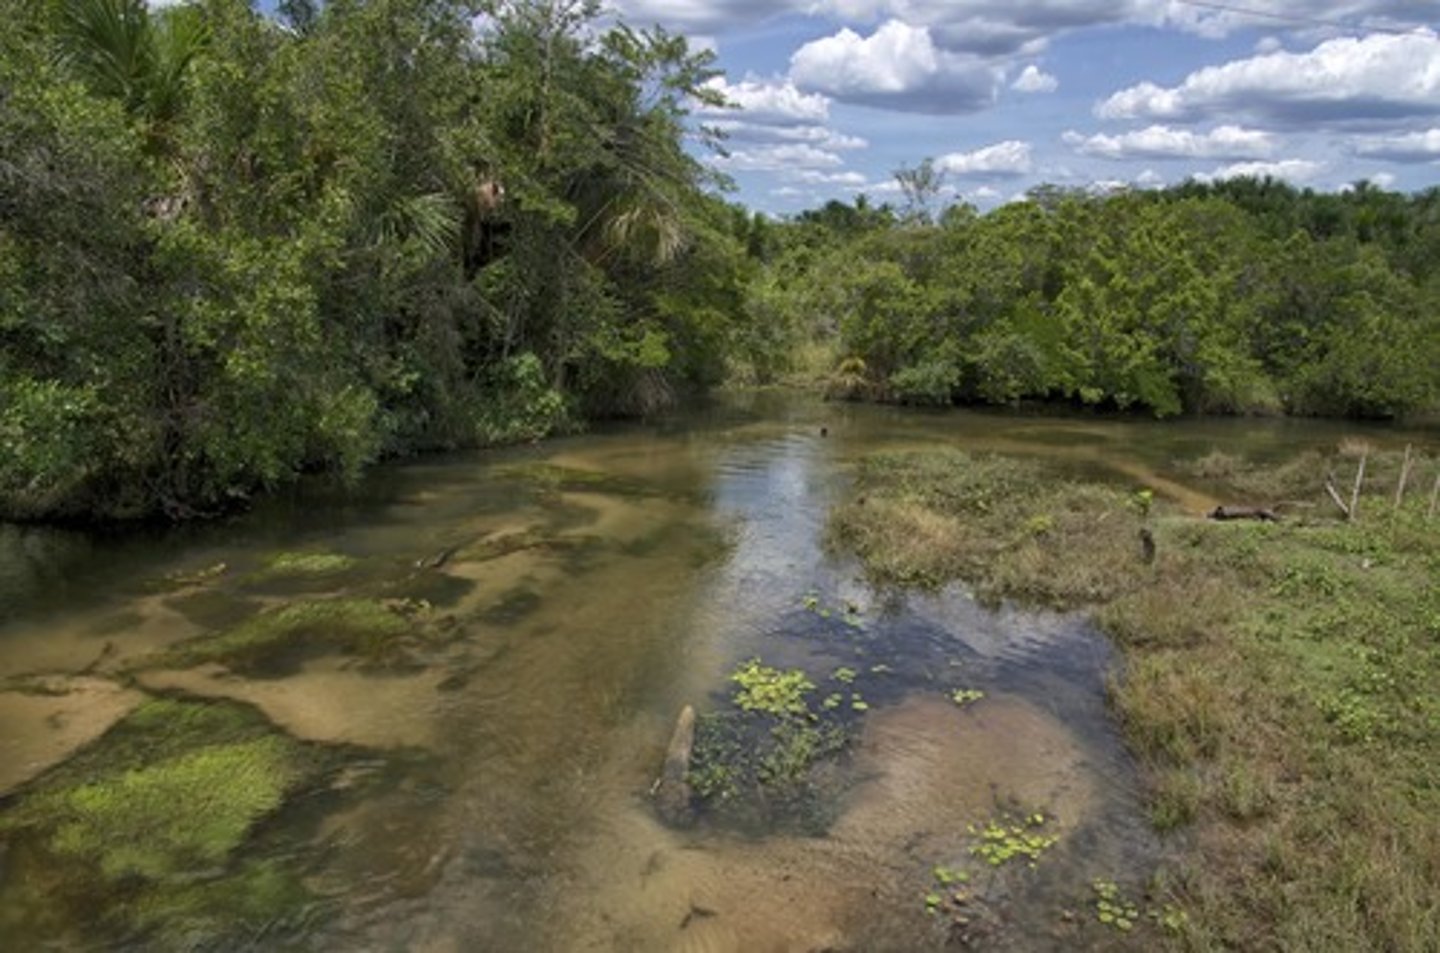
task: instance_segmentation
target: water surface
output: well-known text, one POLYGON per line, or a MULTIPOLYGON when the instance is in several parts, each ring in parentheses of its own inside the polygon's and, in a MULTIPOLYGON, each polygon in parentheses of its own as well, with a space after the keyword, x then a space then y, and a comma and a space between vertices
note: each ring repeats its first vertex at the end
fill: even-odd
MULTIPOLYGON (((976 605, 961 587, 930 595, 875 592, 851 561, 823 548, 826 512, 844 494, 852 463, 873 450, 946 445, 1040 457, 1067 469, 1152 489, 1197 512, 1217 503, 1215 493, 1175 464, 1217 450, 1268 458, 1331 445, 1357 427, 1294 421, 1148 421, 903 411, 762 395, 728 399, 687 416, 514 450, 458 455, 381 468, 349 492, 314 482, 219 525, 105 534, 6 526, 0 533, 0 786, 10 800, 153 693, 247 702, 297 739, 344 749, 350 764, 325 795, 286 805, 247 849, 301 868, 310 899, 283 918, 228 924, 187 940, 199 948, 422 950, 927 950, 965 939, 982 948, 1029 950, 1103 945, 1114 937, 1076 926, 1094 878, 1140 882, 1166 853, 1145 824, 1133 767, 1106 713, 1103 682, 1115 663, 1106 642, 1080 617, 976 605), (755 657, 826 680, 838 666, 856 669, 866 702, 824 832, 741 830, 705 821, 680 831, 660 823, 648 795, 680 707, 723 708, 734 666, 755 657), (226 664, 146 665, 166 648, 293 602, 359 594, 429 618, 446 636, 436 647, 382 670, 344 652, 304 652, 242 675, 226 664), (976 868, 966 828, 1010 810, 1042 810, 1059 841, 1033 870, 976 868), (977 869, 965 927, 925 910, 936 864, 977 869), (343 570, 288 576, 266 572, 281 552, 346 558, 343 570), (986 697, 962 709, 949 699, 954 688, 981 689, 986 697)), ((18 910, 27 859, 0 851, 0 945, 8 949, 145 944, 105 910, 112 896, 68 913, 66 925, 18 910)), ((1404 433, 1373 432, 1371 440, 1404 441, 1404 433)))

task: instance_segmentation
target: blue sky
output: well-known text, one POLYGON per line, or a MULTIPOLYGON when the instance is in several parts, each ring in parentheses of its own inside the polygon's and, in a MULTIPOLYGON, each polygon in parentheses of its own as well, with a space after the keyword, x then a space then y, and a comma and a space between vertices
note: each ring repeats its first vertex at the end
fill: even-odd
POLYGON ((659 23, 715 50, 725 75, 717 84, 741 108, 699 118, 727 128, 729 157, 709 158, 737 182, 740 202, 781 215, 864 192, 874 201, 900 201, 892 171, 930 157, 946 172, 947 198, 991 208, 1043 182, 1076 187, 1153 187, 1195 178, 1267 173, 1298 185, 1333 191, 1360 179, 1406 192, 1440 184, 1440 0, 610 0, 611 7, 635 26, 659 23))
POLYGON ((728 128, 730 157, 714 160, 738 182, 740 201, 774 213, 787 213, 864 191, 875 201, 898 200, 891 172, 932 156, 945 171, 949 194, 988 208, 1043 182, 1069 186, 1160 185, 1195 177, 1266 173, 1317 189, 1337 189, 1360 178, 1405 191, 1440 184, 1440 3, 1429 0, 904 0, 616 0, 620 13, 637 26, 657 21, 715 49, 726 77, 718 83, 743 109, 704 118, 728 128))

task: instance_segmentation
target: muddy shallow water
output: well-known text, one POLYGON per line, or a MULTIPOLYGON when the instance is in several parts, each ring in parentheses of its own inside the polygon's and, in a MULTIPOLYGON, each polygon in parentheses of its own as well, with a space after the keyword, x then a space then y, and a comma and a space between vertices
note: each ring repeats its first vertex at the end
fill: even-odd
MULTIPOLYGON (((1029 455, 1140 487, 1199 511, 1218 501, 1171 465, 1216 449, 1267 457, 1330 444, 1355 428, 1279 421, 1147 422, 896 411, 763 395, 731 399, 688 417, 509 451, 459 455, 381 469, 348 492, 313 484, 220 525, 108 535, 0 526, 0 817, 68 756, 97 740, 151 695, 245 702, 299 741, 343 747, 349 760, 323 794, 283 805, 230 863, 280 859, 301 872, 306 901, 271 917, 212 922, 177 946, 228 949, 768 951, 940 949, 963 940, 989 950, 1108 947, 1116 936, 1081 923, 1094 879, 1139 883, 1165 855, 1144 821, 1133 769, 1103 706, 1110 649, 1082 618, 976 605, 960 587, 929 595, 874 592, 849 561, 823 549, 826 511, 844 493, 849 464, 873 450, 945 443, 1029 455), (840 666, 856 670, 866 701, 823 834, 661 824, 648 796, 679 708, 726 706, 730 671, 748 658, 805 670, 820 685, 840 666), (367 655, 364 640, 300 652, 290 644, 247 661, 174 655, 200 637, 283 616, 286 606, 335 598, 368 600, 419 631, 401 657, 367 655), (971 856, 971 825, 1033 810, 1056 842, 1036 864, 989 869, 971 856), (973 870, 964 915, 926 911, 937 865, 973 870), (949 698, 956 688, 986 693, 963 708, 949 698)), ((104 892, 60 916, 31 916, 34 852, 8 850, 0 826, 0 948, 156 945, 108 906, 123 902, 104 892)))

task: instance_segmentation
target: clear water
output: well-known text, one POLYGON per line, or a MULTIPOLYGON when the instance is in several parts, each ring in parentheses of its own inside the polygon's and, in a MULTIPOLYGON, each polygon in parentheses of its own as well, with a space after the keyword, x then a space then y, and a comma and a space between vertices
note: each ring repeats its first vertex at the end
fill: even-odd
MULTIPOLYGON (((1075 949, 1115 939, 1071 924, 1096 878, 1139 881, 1165 854, 1145 823, 1133 769, 1103 703, 1111 650, 1081 617, 978 606, 960 587, 929 596, 874 592, 847 558, 825 552, 822 529, 858 458, 878 449, 946 444, 1034 456, 1131 484, 1145 484, 1197 511, 1217 501, 1173 466, 1213 450, 1277 458, 1362 429, 1314 422, 1204 421, 1169 423, 840 406, 794 397, 753 394, 654 425, 628 427, 511 451, 458 455, 383 468, 349 492, 315 483, 217 525, 106 534, 0 525, 0 679, 50 677, 54 693, 0 691, 0 800, 97 737, 150 691, 245 700, 297 737, 358 751, 334 792, 287 805, 251 847, 302 866, 311 900, 279 920, 236 923, 186 941, 198 949, 474 950, 938 950, 958 935, 951 919, 925 913, 936 864, 972 867, 965 828, 1011 806, 1044 810, 1060 840, 1035 869, 976 875, 971 934, 982 949, 1075 949), (826 678, 838 665, 855 668, 868 705, 825 836, 730 831, 708 824, 677 831, 660 824, 648 796, 679 708, 723 706, 729 671, 751 656, 826 678), (424 665, 379 675, 340 655, 305 658, 276 677, 241 678, 216 667, 143 673, 135 685, 118 677, 127 662, 289 600, 355 584, 353 576, 298 587, 246 585, 243 580, 277 551, 341 552, 360 561, 367 584, 383 579, 455 620, 455 638, 424 665), (552 542, 494 558, 466 558, 464 546, 522 531, 552 542), (600 478, 537 489, 535 464, 571 468, 600 478), (987 697, 963 710, 948 699, 952 688, 980 688, 987 697), (188 588, 156 584, 174 573, 203 574, 188 588)), ((115 926, 104 895, 61 926, 14 909, 28 859, 0 849, 0 948, 29 949, 148 945, 115 926)), ((1402 442, 1408 435, 1377 430, 1370 439, 1402 442)))

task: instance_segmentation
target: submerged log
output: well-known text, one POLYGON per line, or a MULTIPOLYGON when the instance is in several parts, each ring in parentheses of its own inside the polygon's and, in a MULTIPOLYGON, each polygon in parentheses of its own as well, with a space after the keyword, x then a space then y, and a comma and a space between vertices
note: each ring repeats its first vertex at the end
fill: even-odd
POLYGON ((692 791, 687 779, 694 744, 695 728, 695 712, 692 706, 686 704, 678 718, 668 748, 662 772, 653 789, 657 809, 663 820, 674 825, 684 825, 692 820, 692 791))
POLYGON ((1220 521, 1243 520, 1254 520, 1268 522, 1277 522, 1281 520, 1281 516, 1272 509, 1264 507, 1252 506, 1222 506, 1215 508, 1209 515, 1210 519, 1220 521))

